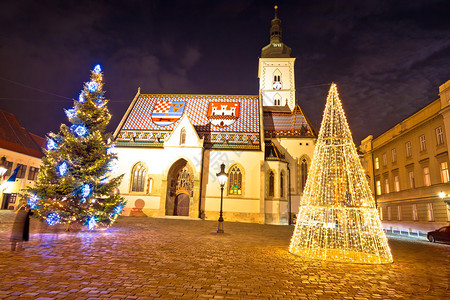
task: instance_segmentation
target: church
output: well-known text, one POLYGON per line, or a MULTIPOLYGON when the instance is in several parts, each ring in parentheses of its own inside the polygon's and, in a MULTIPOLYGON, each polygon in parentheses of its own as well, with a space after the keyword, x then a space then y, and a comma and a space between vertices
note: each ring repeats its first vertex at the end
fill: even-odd
POLYGON ((266 224, 291 224, 299 206, 312 158, 317 134, 298 104, 295 94, 294 59, 291 55, 291 48, 282 42, 282 26, 275 6, 275 16, 270 25, 270 43, 262 49, 258 67, 259 91, 253 95, 150 94, 138 91, 114 133, 119 163, 119 174, 125 174, 119 189, 127 202, 123 215, 159 217, 168 216, 198 219, 218 220, 222 198, 224 221, 248 222, 266 224), (223 199, 217 175, 221 170, 222 163, 228 179, 223 188, 223 199))

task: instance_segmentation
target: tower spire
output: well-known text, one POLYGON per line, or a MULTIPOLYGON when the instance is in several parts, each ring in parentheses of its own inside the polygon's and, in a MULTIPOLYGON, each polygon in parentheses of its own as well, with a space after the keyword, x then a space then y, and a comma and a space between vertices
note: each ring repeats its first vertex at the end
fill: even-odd
POLYGON ((276 4, 274 7, 274 17, 271 21, 270 34, 270 44, 262 49, 261 57, 290 57, 291 48, 282 43, 282 32, 281 21, 278 17, 278 7, 276 4))

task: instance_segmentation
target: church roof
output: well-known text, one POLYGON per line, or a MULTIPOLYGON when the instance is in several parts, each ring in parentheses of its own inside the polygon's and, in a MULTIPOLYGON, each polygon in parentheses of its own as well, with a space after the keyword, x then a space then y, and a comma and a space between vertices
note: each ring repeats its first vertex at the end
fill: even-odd
POLYGON ((289 110, 282 106, 278 107, 278 109, 273 109, 273 107, 264 107, 263 121, 264 125, 264 133, 266 138, 285 137, 314 137, 316 134, 314 129, 307 118, 303 113, 300 107, 297 104, 292 111, 289 110))
POLYGON ((200 138, 204 138, 205 146, 217 148, 242 148, 259 149, 260 141, 259 129, 260 125, 259 110, 259 100, 257 95, 199 95, 177 94, 138 94, 133 102, 115 134, 117 144, 124 146, 161 146, 164 139, 176 126, 183 115, 187 116, 197 132, 200 138))

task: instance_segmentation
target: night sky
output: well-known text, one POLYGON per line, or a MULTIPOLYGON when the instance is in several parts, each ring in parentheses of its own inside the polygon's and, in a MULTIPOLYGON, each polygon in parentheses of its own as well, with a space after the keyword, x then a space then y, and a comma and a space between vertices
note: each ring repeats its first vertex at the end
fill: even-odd
POLYGON ((104 70, 106 95, 112 115, 110 130, 114 131, 140 86, 143 93, 244 94, 258 94, 258 60, 262 48, 269 43, 269 30, 274 4, 278 5, 283 28, 283 42, 292 48, 292 56, 296 58, 296 75, 297 101, 318 131, 329 85, 336 82, 356 145, 369 134, 377 136, 432 101, 438 99, 438 86, 450 79, 450 0, 399 1, 363 1, 359 0, 327 1, 249 1, 169 1, 0 1, 0 108, 16 115, 19 122, 29 131, 42 136, 51 131, 58 132, 60 123, 67 122, 63 109, 72 107, 72 98, 77 98, 83 83, 89 80, 90 70, 99 62, 104 70))

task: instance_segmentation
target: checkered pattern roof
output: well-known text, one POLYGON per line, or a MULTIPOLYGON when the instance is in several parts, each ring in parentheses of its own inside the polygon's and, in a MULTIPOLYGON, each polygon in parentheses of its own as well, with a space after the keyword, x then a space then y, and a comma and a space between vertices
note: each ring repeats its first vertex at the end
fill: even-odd
POLYGON ((197 130, 201 131, 220 132, 259 132, 259 127, 258 96, 254 95, 247 95, 243 96, 237 95, 181 95, 159 94, 141 94, 122 128, 124 130, 153 130, 170 131, 174 129, 179 120, 169 125, 163 126, 159 126, 152 121, 152 113, 156 105, 161 101, 184 101, 186 104, 183 114, 186 114, 197 130), (232 125, 221 127, 210 124, 207 115, 209 102, 240 102, 240 111, 237 119, 232 125))
POLYGON ((263 117, 264 124, 264 128, 265 132, 282 132, 286 134, 289 132, 291 134, 298 135, 295 133, 307 131, 309 136, 313 134, 313 132, 308 123, 305 117, 299 108, 295 108, 292 112, 281 112, 265 111, 263 117))

